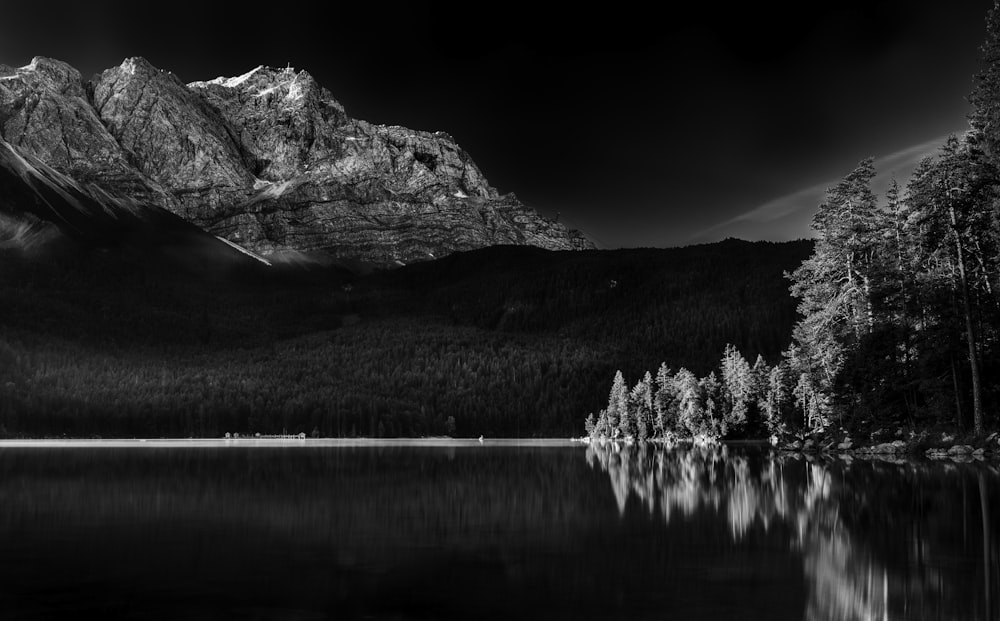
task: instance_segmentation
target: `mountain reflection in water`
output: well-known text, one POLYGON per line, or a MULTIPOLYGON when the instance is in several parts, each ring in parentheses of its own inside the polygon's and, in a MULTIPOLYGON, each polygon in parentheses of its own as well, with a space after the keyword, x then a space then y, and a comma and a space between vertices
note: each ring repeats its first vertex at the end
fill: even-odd
POLYGON ((733 544, 738 546, 753 530, 787 529, 789 547, 801 554, 807 593, 805 619, 845 620, 880 619, 997 619, 998 520, 996 516, 1000 470, 993 464, 961 464, 898 460, 807 459, 801 455, 746 451, 724 447, 669 451, 658 447, 594 443, 587 450, 588 463, 608 475, 622 517, 636 503, 667 527, 681 520, 721 520, 727 523, 733 544))
POLYGON ((478 446, 468 446, 128 448, 0 448, 0 618, 44 619, 89 616, 132 619, 630 619, 986 619, 995 618, 998 532, 994 512, 1000 500, 1000 475, 994 466, 973 464, 809 462, 754 448, 725 448, 714 451, 605 446, 478 446))

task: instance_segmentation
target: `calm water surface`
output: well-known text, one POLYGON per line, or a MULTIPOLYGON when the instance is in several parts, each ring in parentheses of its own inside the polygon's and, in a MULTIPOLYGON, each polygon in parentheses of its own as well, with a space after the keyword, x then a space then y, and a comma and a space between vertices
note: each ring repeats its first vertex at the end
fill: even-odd
POLYGON ((997 619, 1000 548, 1000 469, 987 463, 809 461, 754 448, 731 447, 716 451, 537 445, 371 445, 321 446, 295 442, 288 446, 0 447, 0 618, 213 619, 837 619, 997 619))

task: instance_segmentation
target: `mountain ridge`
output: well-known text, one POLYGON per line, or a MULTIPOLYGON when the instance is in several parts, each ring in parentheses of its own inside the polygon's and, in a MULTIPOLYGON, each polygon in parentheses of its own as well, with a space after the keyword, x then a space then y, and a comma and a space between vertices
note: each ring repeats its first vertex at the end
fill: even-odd
POLYGON ((225 240, 260 255, 321 252, 335 258, 382 264, 400 264, 496 244, 532 245, 553 250, 594 248, 593 243, 583 235, 524 206, 513 194, 500 194, 451 136, 352 119, 329 91, 318 84, 308 72, 260 66, 240 76, 185 83, 171 72, 160 70, 141 57, 132 57, 84 82, 78 70, 61 61, 38 57, 20 69, 0 65, 0 138, 83 184, 92 184, 117 199, 165 209, 225 240))

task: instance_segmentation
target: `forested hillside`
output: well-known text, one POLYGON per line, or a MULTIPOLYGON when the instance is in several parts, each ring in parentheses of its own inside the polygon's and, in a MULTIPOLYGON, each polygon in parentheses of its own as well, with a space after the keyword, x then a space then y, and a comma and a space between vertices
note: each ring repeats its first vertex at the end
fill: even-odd
POLYGON ((454 435, 526 436, 579 434, 579 417, 602 406, 616 369, 637 376, 654 361, 668 360, 706 373, 726 342, 773 360, 788 343, 796 313, 782 273, 793 269, 810 253, 812 242, 756 243, 731 241, 682 249, 561 252, 512 247, 491 248, 360 277, 340 270, 289 268, 200 275, 129 248, 94 251, 74 246, 31 256, 7 249, 0 258, 0 428, 4 436, 216 436, 228 432, 302 432, 327 436, 454 435))

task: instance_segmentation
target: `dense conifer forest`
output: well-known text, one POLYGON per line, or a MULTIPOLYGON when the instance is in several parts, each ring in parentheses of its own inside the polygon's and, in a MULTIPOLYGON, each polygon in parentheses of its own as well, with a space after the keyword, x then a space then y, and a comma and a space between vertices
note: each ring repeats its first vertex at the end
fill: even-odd
POLYGON ((999 425, 996 413, 1000 393, 1000 245, 1000 8, 998 4, 987 16, 987 38, 982 47, 982 71, 975 76, 969 130, 962 136, 951 136, 937 155, 922 161, 904 186, 894 180, 882 200, 873 193, 874 159, 866 159, 828 191, 811 224, 817 241, 810 257, 787 275, 800 313, 790 346, 772 363, 731 345, 726 347, 718 370, 701 377, 686 368, 674 370, 665 362, 653 378, 649 372, 630 388, 621 373, 615 376, 607 407, 586 420, 586 430, 592 438, 672 438, 676 436, 712 439, 743 433, 749 427, 779 436, 789 432, 873 429, 889 426, 921 430, 940 425, 982 436, 999 425))
POLYGON ((606 383, 619 368, 633 374, 661 359, 707 373, 726 342, 774 360, 788 344, 796 313, 782 274, 798 265, 812 250, 812 242, 756 243, 730 241, 681 249, 556 252, 520 247, 495 247, 362 277, 337 269, 286 269, 228 273, 197 272, 134 248, 92 250, 69 243, 32 254, 7 249, 0 260, 0 430, 4 436, 220 436, 226 432, 385 436, 455 435, 522 436, 579 435, 580 413, 593 410, 606 397, 606 383))

